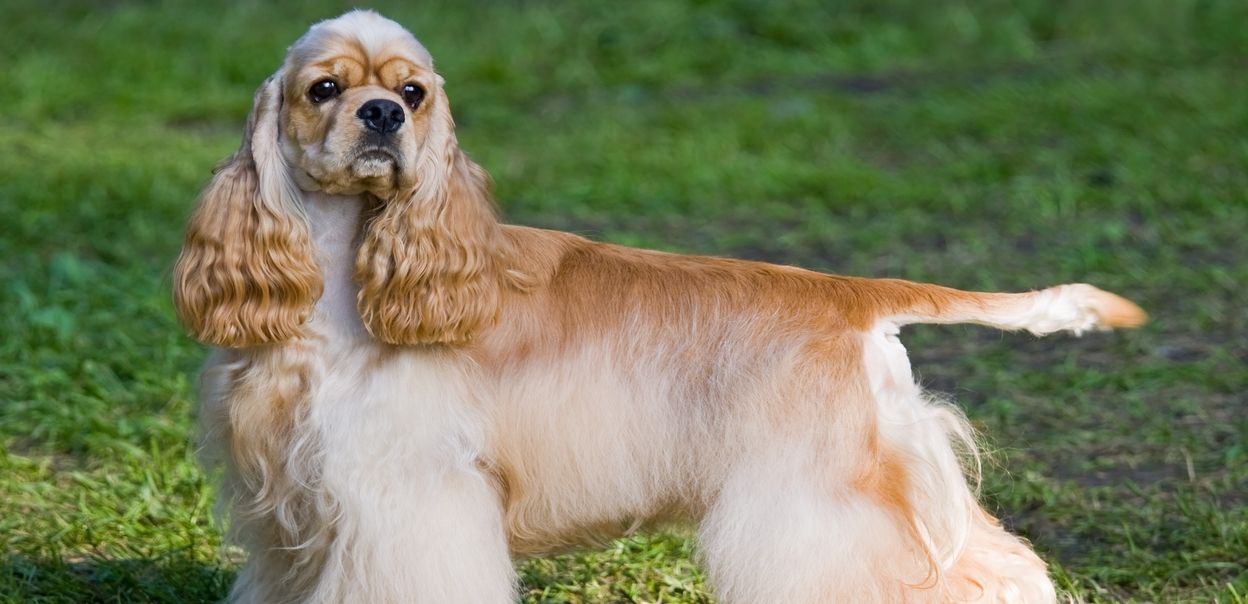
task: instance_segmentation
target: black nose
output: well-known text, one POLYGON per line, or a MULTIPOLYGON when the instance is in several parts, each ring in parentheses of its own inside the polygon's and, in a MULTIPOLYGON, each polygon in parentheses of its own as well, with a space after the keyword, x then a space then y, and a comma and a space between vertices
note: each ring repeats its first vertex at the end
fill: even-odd
POLYGON ((359 109, 356 114, 364 123, 367 128, 382 134, 387 134, 398 130, 405 121, 404 111, 398 103, 383 99, 374 99, 363 104, 359 109))

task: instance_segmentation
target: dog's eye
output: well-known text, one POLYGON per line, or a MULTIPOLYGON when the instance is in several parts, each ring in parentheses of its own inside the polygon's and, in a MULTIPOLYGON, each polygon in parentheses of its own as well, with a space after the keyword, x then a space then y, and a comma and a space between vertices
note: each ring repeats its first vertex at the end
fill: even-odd
POLYGON ((422 101, 425 95, 424 89, 418 85, 414 84, 405 84, 401 90, 401 95, 405 103, 413 110, 417 108, 422 101))
POLYGON ((340 93, 340 89, 337 83, 332 80, 320 80, 310 88, 308 93, 311 100, 315 103, 320 103, 336 96, 340 93))

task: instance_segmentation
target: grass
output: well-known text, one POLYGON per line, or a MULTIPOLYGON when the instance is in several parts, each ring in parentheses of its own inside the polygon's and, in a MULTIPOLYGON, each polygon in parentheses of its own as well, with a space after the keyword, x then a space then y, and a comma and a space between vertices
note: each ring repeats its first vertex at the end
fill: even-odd
MULTIPOLYGON (((1033 542, 1073 598, 1098 602, 1248 602, 1248 299, 1248 76, 1248 5, 1238 0, 960 1, 661 2, 627 3, 377 3, 376 8, 409 26, 436 56, 456 109, 462 144, 494 175, 502 207, 511 221, 568 229, 627 244, 770 260, 843 273, 930 280, 964 288, 1020 289, 1084 280, 1130 295, 1151 311, 1156 320, 1141 332, 1043 340, 970 328, 917 327, 905 339, 926 385, 952 393, 987 437, 994 456, 983 485, 988 506, 1033 542)), ((345 9, 338 2, 206 4, 180 0, 152 2, 7 1, 0 10, 0 310, 0 600, 16 602, 192 602, 222 597, 239 562, 212 521, 212 482, 193 461, 190 385, 204 352, 175 325, 167 298, 168 274, 192 200, 214 163, 234 149, 253 90, 307 25, 345 9)), ((710 602, 685 532, 616 541, 601 550, 523 564, 524 602, 710 602)))

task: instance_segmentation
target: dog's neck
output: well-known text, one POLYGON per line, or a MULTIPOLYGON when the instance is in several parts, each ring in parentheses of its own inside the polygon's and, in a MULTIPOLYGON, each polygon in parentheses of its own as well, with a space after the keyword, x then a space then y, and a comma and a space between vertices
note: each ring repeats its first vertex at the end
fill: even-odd
POLYGON ((367 339, 368 335, 357 310, 357 287, 353 277, 359 242, 358 237, 365 201, 365 195, 334 195, 326 193, 304 191, 302 201, 309 223, 317 261, 323 277, 324 291, 316 306, 311 322, 313 330, 321 334, 352 339, 367 339))

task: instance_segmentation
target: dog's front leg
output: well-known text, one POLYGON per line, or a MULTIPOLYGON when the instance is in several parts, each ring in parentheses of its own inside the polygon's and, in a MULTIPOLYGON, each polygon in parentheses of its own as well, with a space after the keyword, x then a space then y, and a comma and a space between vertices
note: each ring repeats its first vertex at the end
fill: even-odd
POLYGON ((331 549, 311 600, 325 602, 361 602, 499 604, 514 602, 515 576, 508 553, 500 497, 477 463, 484 434, 454 357, 405 351, 355 373, 338 388, 325 389, 332 397, 315 403, 316 422, 324 434, 323 488, 331 494, 336 506, 331 549))
POLYGON ((449 468, 440 476, 419 478, 423 488, 408 488, 392 484, 357 488, 352 496, 342 498, 334 545, 311 600, 323 602, 461 602, 467 604, 501 604, 514 602, 515 578, 507 552, 497 497, 478 473, 449 468))

